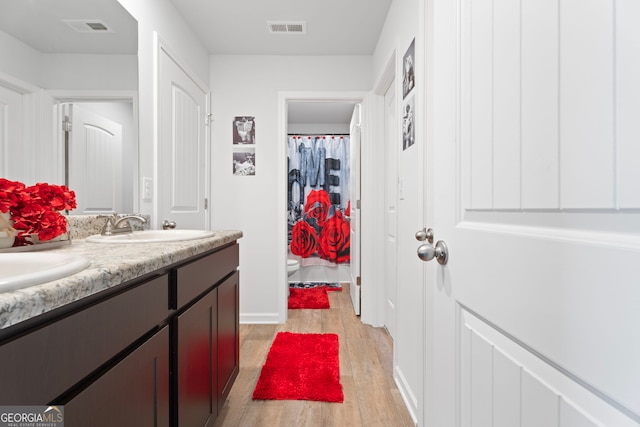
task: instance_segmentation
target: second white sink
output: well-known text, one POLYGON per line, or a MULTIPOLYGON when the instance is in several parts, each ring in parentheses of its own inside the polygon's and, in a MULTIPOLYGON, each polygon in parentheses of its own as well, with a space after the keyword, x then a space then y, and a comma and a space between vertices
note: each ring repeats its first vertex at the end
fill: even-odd
POLYGON ((160 242, 183 241, 212 237, 214 236, 215 232, 210 230, 169 229, 171 230, 151 230, 135 231, 131 233, 119 234, 114 234, 110 236, 97 235, 93 235, 86 238, 86 242, 101 243, 149 243, 160 242))
POLYGON ((63 278, 81 271, 88 267, 90 263, 87 258, 77 255, 61 253, 53 253, 48 251, 38 252, 4 253, 0 255, 0 292, 15 290, 63 278))

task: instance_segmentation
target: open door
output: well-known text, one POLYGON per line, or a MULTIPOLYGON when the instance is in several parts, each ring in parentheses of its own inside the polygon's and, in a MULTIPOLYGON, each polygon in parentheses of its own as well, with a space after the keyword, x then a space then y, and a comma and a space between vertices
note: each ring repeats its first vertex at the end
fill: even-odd
POLYGON ((159 197, 157 222, 161 224, 165 220, 176 221, 178 228, 205 229, 209 227, 208 208, 208 194, 207 171, 209 167, 209 152, 207 147, 208 109, 209 91, 193 77, 187 73, 163 46, 160 50, 159 73, 160 113, 160 156, 158 170, 158 193, 159 197))
POLYGON ((638 161, 640 157, 638 120, 640 83, 637 78, 640 7, 635 1, 487 2, 436 0, 431 14, 434 31, 432 137, 435 182, 427 200, 435 206, 431 223, 437 240, 446 241, 450 256, 446 265, 429 261, 426 286, 433 299, 431 390, 425 425, 450 426, 606 426, 627 427, 640 425, 640 347, 637 337, 640 298, 638 161))
POLYGON ((68 141, 68 186, 75 191, 77 202, 76 213, 86 215, 92 215, 103 213, 122 212, 122 138, 122 124, 109 119, 78 104, 66 104, 61 107, 66 110, 65 115, 71 124, 68 141))
POLYGON ((356 315, 360 315, 360 306, 361 302, 360 291, 360 236, 360 156, 361 134, 361 105, 356 103, 353 113, 350 125, 350 168, 351 172, 350 201, 350 271, 351 281, 350 292, 353 305, 356 315))

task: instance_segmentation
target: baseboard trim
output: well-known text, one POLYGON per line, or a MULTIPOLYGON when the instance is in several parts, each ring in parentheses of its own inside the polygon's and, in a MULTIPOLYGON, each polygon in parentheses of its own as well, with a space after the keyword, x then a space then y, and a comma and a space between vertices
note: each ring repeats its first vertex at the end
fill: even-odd
POLYGON ((243 314, 241 313, 239 317, 240 324, 280 324, 279 313, 259 313, 243 314))

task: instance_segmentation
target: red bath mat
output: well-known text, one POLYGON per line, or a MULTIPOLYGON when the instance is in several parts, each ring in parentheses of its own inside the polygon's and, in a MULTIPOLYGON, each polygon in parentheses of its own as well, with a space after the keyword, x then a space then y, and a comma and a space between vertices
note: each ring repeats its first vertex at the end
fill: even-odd
POLYGON ((309 288, 305 289, 291 288, 289 290, 288 309, 326 309, 330 308, 329 298, 325 287, 317 287, 315 288, 309 288))
POLYGON ((285 332, 279 332, 274 340, 253 393, 253 400, 304 400, 334 402, 344 402, 344 396, 340 380, 339 357, 339 343, 337 334, 304 334, 285 332))

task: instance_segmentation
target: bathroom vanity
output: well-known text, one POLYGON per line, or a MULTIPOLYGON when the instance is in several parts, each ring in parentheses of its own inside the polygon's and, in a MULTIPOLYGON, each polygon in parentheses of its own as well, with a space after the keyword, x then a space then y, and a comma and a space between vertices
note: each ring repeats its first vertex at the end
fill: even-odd
POLYGON ((65 426, 204 426, 213 424, 239 371, 239 246, 236 240, 243 235, 237 231, 221 231, 211 238, 169 243, 101 245, 80 241, 59 250, 82 254, 91 260, 91 266, 84 271, 62 279, 18 291, 0 294, 0 405, 64 405, 65 426))

